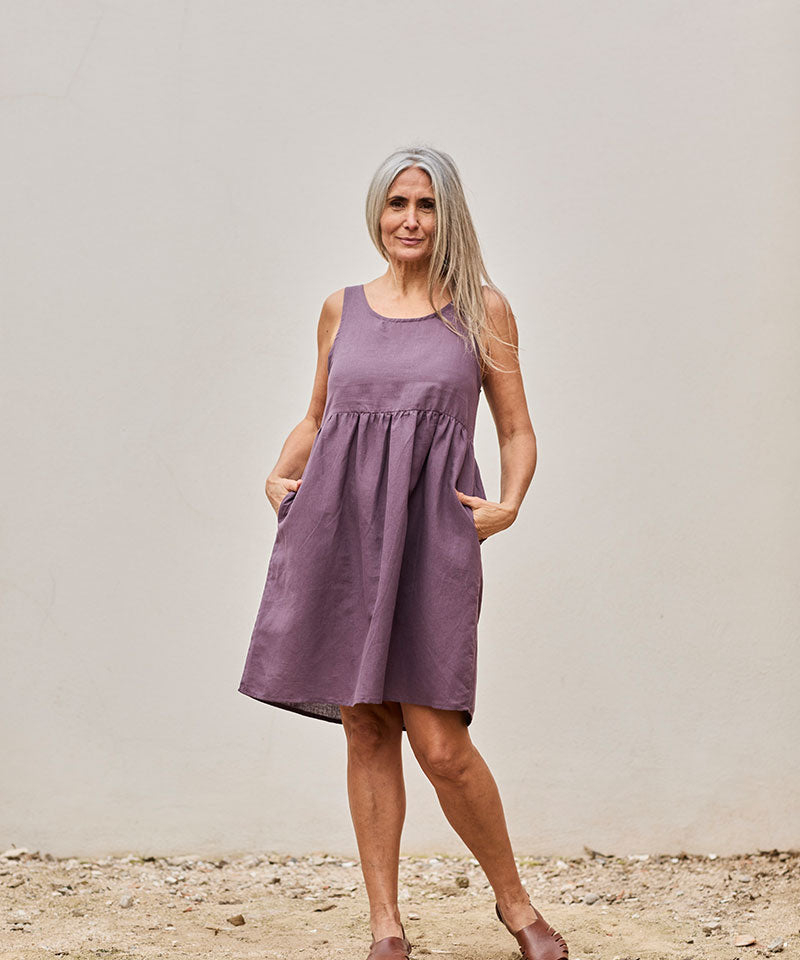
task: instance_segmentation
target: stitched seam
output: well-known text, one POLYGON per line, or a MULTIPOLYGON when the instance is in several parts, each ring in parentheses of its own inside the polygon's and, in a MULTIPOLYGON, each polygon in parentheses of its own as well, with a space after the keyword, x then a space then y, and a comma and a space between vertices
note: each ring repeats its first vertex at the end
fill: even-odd
POLYGON ((429 409, 427 408, 404 408, 402 409, 376 410, 336 410, 329 414, 328 418, 341 414, 364 414, 368 415, 390 413, 388 414, 419 412, 434 414, 441 417, 445 417, 459 423, 469 434, 469 428, 458 418, 443 411, 429 409))

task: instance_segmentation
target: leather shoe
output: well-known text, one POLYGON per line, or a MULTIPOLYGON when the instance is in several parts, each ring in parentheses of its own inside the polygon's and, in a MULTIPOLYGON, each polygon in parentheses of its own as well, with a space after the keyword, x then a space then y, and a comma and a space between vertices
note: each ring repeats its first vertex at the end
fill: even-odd
POLYGON ((367 960, 408 960, 412 945, 406 937, 404 928, 401 922, 402 937, 392 936, 383 938, 377 941, 373 938, 367 960))
POLYGON ((547 923, 537 909, 530 904, 536 916, 535 921, 515 932, 510 929, 503 918, 498 904, 495 902, 495 909, 498 918, 515 937, 519 944, 523 960, 568 960, 568 947, 564 938, 547 923))

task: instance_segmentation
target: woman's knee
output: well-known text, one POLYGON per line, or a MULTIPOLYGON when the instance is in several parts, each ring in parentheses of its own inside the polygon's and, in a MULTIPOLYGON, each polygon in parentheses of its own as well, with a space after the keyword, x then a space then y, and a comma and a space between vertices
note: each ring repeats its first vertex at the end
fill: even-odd
POLYGON ((374 752, 384 748, 388 745, 396 745, 402 735, 403 720, 399 704, 388 702, 380 704, 358 704, 340 707, 343 726, 349 747, 360 752, 374 752))
POLYGON ((409 707, 406 712, 406 724, 409 743, 415 756, 423 771, 430 779, 442 779, 458 781, 467 775, 476 753, 466 726, 456 712, 425 708, 417 709, 409 707))
POLYGON ((469 744, 455 743, 435 739, 425 744, 420 750, 413 750, 423 771, 431 779, 459 782, 467 777, 474 757, 474 750, 469 744))

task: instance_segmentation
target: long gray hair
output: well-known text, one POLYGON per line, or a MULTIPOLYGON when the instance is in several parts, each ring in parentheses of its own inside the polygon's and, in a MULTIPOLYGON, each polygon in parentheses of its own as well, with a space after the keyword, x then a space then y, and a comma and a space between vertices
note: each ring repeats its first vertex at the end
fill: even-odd
POLYGON ((380 221, 391 184, 403 170, 414 165, 426 172, 431 180, 435 200, 436 220, 433 249, 428 270, 428 294, 431 304, 438 284, 451 291, 454 312, 460 329, 454 328, 438 309, 434 308, 437 315, 448 327, 470 344, 482 370, 487 366, 496 370, 500 369, 490 355, 489 338, 510 346, 518 363, 518 349, 516 343, 504 340, 491 329, 482 290, 482 280, 498 295, 505 306, 507 323, 513 314, 508 300, 489 278, 457 168, 452 158, 446 153, 426 145, 417 145, 395 151, 382 162, 373 176, 366 197, 366 217, 369 234, 380 255, 392 266, 381 238, 380 221))

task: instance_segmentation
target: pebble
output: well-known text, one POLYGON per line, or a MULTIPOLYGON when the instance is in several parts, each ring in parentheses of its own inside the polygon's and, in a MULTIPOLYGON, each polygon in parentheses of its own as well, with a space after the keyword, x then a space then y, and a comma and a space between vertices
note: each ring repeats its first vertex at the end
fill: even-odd
POLYGON ((594 893, 588 893, 584 896, 583 901, 584 903, 590 905, 596 902, 600 899, 598 894, 594 893))
POLYGON ((778 952, 782 951, 784 947, 784 943, 782 939, 777 939, 772 942, 767 946, 767 950, 771 952, 778 952))
POLYGON ((438 887, 438 895, 441 897, 450 897, 458 895, 460 890, 459 886, 455 884, 444 884, 438 887))
POLYGON ((7 859, 19 859, 30 851, 26 848, 11 848, 0 854, 0 857, 7 859))

